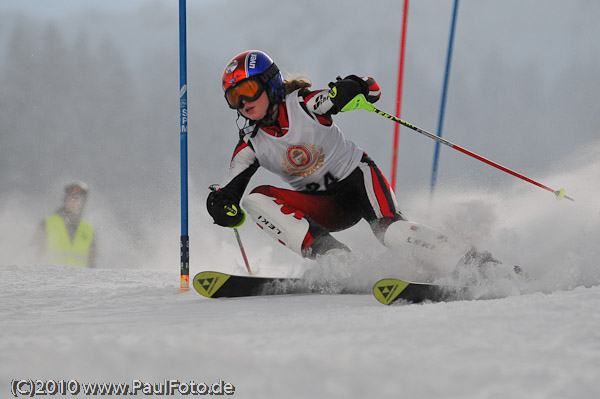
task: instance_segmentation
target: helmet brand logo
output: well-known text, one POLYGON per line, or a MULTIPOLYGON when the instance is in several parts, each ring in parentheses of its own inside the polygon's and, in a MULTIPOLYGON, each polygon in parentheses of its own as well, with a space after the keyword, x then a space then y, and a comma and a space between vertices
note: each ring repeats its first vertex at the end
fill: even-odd
POLYGON ((255 69, 256 67, 256 63, 257 55, 256 53, 252 53, 251 55, 250 53, 249 68, 250 69, 255 69))

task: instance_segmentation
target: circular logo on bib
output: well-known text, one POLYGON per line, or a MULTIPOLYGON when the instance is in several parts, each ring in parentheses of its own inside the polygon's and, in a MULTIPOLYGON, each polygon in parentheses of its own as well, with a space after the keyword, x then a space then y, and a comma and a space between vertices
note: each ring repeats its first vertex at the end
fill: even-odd
POLYGON ((301 168, 311 163, 312 158, 312 154, 305 146, 301 145, 292 145, 287 150, 287 160, 293 167, 297 168, 301 168))
POLYGON ((320 146, 316 146, 308 144, 296 144, 288 147, 285 154, 283 165, 285 172, 291 176, 299 176, 308 177, 321 167, 324 163, 325 156, 323 150, 320 146))

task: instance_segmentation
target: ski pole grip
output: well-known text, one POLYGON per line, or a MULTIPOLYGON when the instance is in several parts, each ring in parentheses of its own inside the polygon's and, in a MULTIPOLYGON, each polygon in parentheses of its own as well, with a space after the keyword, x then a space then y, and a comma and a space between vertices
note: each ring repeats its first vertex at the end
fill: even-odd
POLYGON ((362 94, 358 94, 344 106, 340 111, 345 112, 352 111, 358 109, 364 109, 371 112, 375 110, 373 104, 366 100, 365 96, 362 94))

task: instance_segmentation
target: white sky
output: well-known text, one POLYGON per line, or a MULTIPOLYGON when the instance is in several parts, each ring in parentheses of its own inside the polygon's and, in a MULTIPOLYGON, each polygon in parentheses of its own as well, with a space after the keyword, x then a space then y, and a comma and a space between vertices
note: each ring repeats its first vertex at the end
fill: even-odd
MULTIPOLYGON (((11 11, 27 11, 38 15, 54 17, 62 16, 82 9, 91 8, 116 10, 119 9, 125 10, 133 8, 145 2, 150 3, 164 1, 166 0, 2 0, 0 3, 0 13, 11 11)), ((189 3, 204 0, 188 0, 189 3)))

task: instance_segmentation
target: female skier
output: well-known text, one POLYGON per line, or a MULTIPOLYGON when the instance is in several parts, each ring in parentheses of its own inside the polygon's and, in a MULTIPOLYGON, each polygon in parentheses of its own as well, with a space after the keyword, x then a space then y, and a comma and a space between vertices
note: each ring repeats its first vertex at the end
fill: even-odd
POLYGON ((314 259, 332 250, 350 251, 348 247, 330 234, 350 227, 365 219, 380 242, 388 247, 397 248, 402 247, 441 256, 448 251, 458 257, 471 249, 460 240, 452 240, 433 228, 407 221, 400 211, 393 191, 375 162, 357 145, 346 138, 331 118, 356 96, 362 93, 369 102, 375 103, 380 97, 380 89, 374 78, 351 75, 329 84, 330 90, 310 90, 311 82, 305 77, 283 80, 279 69, 270 57, 262 51, 252 50, 241 53, 228 62, 222 75, 222 84, 227 104, 246 120, 239 131, 240 139, 234 151, 227 176, 220 189, 209 194, 206 207, 217 225, 236 228, 245 222, 245 210, 262 229, 282 244, 303 257, 314 259), (240 203, 251 178, 260 166, 276 174, 291 186, 293 190, 264 185, 254 188, 240 203))

